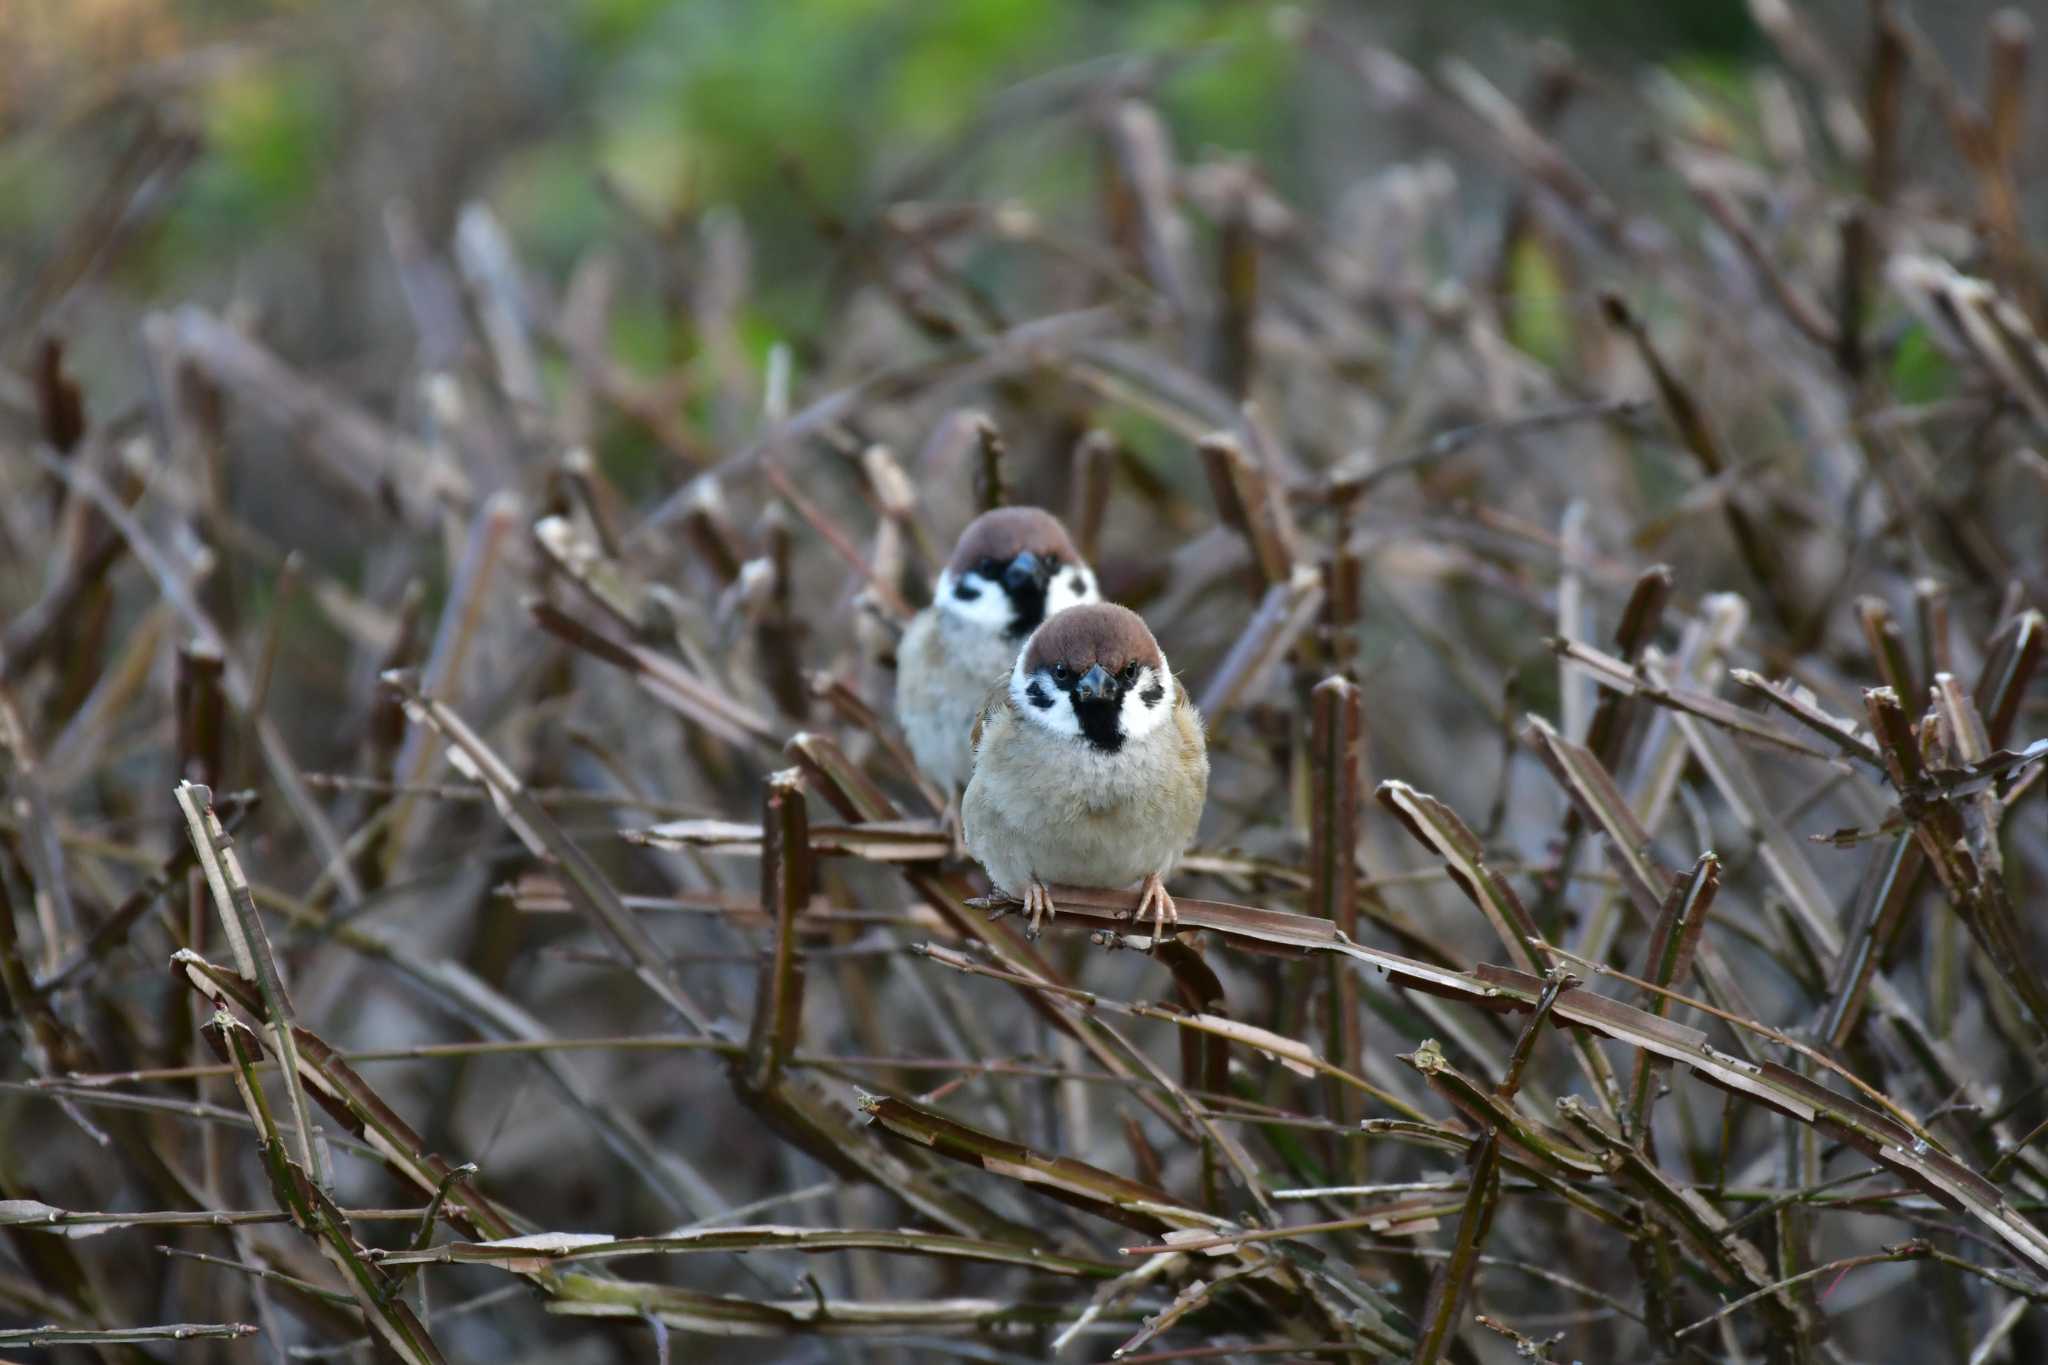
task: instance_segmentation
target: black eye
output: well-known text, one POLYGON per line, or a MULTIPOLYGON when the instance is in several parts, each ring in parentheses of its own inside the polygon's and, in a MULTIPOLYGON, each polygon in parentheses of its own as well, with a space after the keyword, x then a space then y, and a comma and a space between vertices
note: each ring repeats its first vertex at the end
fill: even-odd
POLYGON ((1139 665, 1134 661, 1125 666, 1120 675, 1122 682, 1127 686, 1134 684, 1138 675, 1139 665))
POLYGON ((985 578, 993 580, 1002 577, 1002 565, 994 557, 982 559, 975 571, 985 578))
POLYGON ((1069 677, 1069 669, 1063 662, 1054 664, 1052 671, 1053 676, 1056 682, 1064 683, 1069 677))
POLYGON ((1056 555, 1046 555, 1042 561, 1049 571, 1057 571, 1061 563, 1060 558, 1056 555))

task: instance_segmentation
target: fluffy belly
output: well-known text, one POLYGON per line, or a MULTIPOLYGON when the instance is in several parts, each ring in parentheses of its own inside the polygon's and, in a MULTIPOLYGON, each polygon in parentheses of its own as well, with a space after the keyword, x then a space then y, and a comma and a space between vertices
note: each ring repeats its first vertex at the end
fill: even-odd
POLYGON ((1127 886, 1156 871, 1161 871, 1172 856, 1169 852, 1141 841, 1091 842, 1090 846, 1056 846, 1039 862, 1038 873, 1043 880, 1111 889, 1127 886))
POLYGON ((1098 820, 1084 818, 1054 823, 1040 831, 1024 831, 984 810, 968 810, 968 845, 1001 889, 1018 895, 1033 879, 1108 890, 1124 888, 1155 872, 1168 871, 1186 837, 1181 831, 1135 828, 1129 817, 1098 820))

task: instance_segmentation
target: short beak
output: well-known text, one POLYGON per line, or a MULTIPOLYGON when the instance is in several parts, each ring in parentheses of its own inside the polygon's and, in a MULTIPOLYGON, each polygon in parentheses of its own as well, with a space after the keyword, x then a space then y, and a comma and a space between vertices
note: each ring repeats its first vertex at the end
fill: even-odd
POLYGON ((1042 592, 1052 575, 1051 567, 1032 552, 1026 551, 1015 557, 1004 572, 1005 585, 1014 592, 1027 586, 1034 586, 1042 592))
POLYGON ((1088 701, 1115 700, 1121 690, 1114 676, 1098 664, 1093 666, 1076 682, 1073 695, 1077 702, 1088 701))

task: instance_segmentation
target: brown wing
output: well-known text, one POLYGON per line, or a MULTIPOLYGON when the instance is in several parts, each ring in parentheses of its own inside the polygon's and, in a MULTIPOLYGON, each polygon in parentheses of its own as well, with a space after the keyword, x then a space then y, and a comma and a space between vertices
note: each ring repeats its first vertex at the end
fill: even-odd
POLYGON ((1007 679, 992 688, 979 711, 970 730, 970 750, 978 753, 982 736, 985 728, 997 707, 1010 705, 1007 679))
POLYGON ((1188 751, 1199 754, 1206 769, 1206 718, 1202 716, 1183 684, 1176 678, 1175 720, 1181 730, 1183 747, 1188 751))

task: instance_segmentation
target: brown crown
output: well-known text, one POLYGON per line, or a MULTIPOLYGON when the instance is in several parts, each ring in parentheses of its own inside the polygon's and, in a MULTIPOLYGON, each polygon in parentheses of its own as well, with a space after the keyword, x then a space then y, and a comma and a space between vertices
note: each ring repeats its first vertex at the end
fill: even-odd
POLYGON ((1005 507, 986 512, 970 523, 961 535, 947 568, 957 576, 990 558, 1005 564, 1027 550, 1042 558, 1055 555, 1065 564, 1077 563, 1080 557, 1060 520, 1037 507, 1005 507))
POLYGON ((1131 610, 1108 602, 1071 606, 1048 619, 1032 636, 1024 662, 1026 674, 1062 661, 1077 676, 1096 663, 1114 675, 1133 661, 1164 671, 1163 655, 1144 621, 1131 610))

